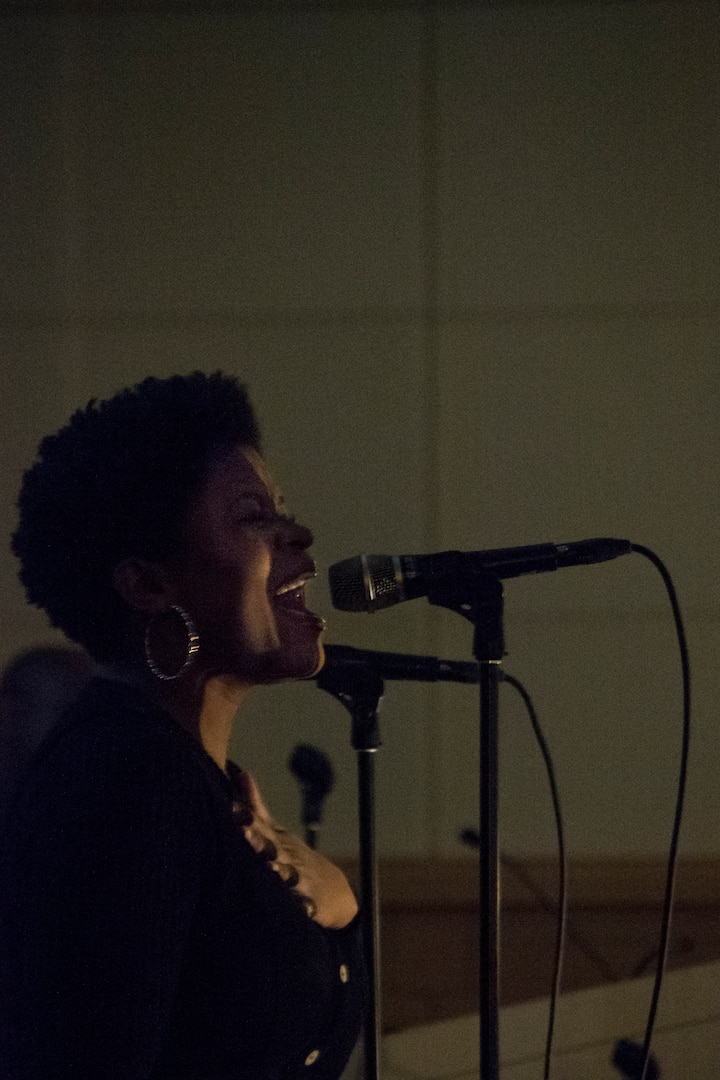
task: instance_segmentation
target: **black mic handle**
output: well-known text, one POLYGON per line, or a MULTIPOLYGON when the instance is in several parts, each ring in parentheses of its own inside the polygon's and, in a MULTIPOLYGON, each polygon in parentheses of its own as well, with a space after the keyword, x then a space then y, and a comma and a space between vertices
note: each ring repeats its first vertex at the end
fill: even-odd
POLYGON ((433 656, 398 653, 362 649, 344 645, 326 644, 325 649, 326 662, 323 671, 341 677, 345 672, 350 676, 363 670, 371 670, 383 679, 406 681, 440 681, 475 684, 479 681, 478 666, 476 662, 443 660, 433 656))
POLYGON ((333 564, 329 569, 329 582, 333 605, 341 611, 376 611, 400 602, 426 596, 431 599, 436 590, 455 586, 475 592, 483 575, 501 579, 556 570, 560 568, 603 562, 631 552, 633 547, 630 541, 610 538, 599 538, 560 544, 549 543, 472 552, 449 551, 425 555, 361 555, 333 564))

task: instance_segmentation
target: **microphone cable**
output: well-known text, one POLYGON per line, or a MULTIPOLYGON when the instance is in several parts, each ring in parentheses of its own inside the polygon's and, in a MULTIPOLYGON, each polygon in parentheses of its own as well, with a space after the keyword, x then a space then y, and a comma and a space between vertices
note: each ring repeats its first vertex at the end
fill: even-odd
MULTIPOLYGON (((679 772, 671 838, 668 853, 656 972, 640 1058, 634 1074, 638 1080, 647 1080, 651 1062, 650 1050, 664 974, 666 969, 675 886, 679 840, 685 797, 690 740, 691 696, 690 669, 686 635, 675 588, 667 568, 656 554, 643 545, 632 544, 632 550, 648 559, 660 573, 670 602, 678 644, 681 666, 683 703, 682 714, 682 735, 679 772)), ((515 688, 524 702, 544 760, 550 786, 557 832, 559 881, 558 888, 558 917, 554 967, 545 1052, 543 1080, 549 1080, 555 1016, 561 977, 567 921, 567 863, 560 803, 551 756, 540 726, 531 698, 520 682, 511 675, 503 673, 502 680, 515 688)))
POLYGON ((678 644, 681 665, 683 696, 681 752, 676 801, 668 855, 659 947, 655 978, 642 1050, 640 1070, 637 1074, 637 1080, 646 1080, 650 1058, 650 1047, 667 959, 675 885, 679 839, 685 797, 691 726, 691 690, 689 657, 685 631, 675 588, 667 568, 656 554, 643 545, 631 544, 632 550, 646 558, 652 563, 661 575, 671 606, 678 644))
POLYGON ((558 856, 558 885, 557 922, 554 965, 549 1005, 549 1011, 545 1050, 543 1080, 549 1080, 557 1000, 559 995, 567 922, 567 862, 562 815, 560 801, 551 754, 539 723, 536 711, 530 696, 520 681, 511 675, 503 673, 500 682, 507 683, 515 689, 521 697, 527 710, 533 730, 544 761, 550 788, 556 829, 558 856))
MULTIPOLYGON (((501 683, 507 683, 518 692, 526 708, 534 734, 543 758, 550 788, 556 831, 558 858, 558 894, 556 907, 514 861, 500 854, 500 862, 510 868, 528 887, 539 900, 544 910, 549 910, 557 914, 555 950, 544 1058, 543 1080, 549 1080, 557 1001, 559 996, 567 928, 567 862, 561 806, 552 758, 530 695, 520 681, 509 673, 501 672, 501 683)), ((479 845, 479 834, 474 830, 464 829, 459 838, 466 843, 479 845)))

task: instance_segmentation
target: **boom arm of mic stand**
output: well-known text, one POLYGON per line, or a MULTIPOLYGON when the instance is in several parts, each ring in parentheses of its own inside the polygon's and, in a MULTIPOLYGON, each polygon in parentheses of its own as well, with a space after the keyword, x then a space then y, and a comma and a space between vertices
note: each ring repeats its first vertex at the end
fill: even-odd
POLYGON ((368 664, 351 671, 321 671, 316 678, 317 685, 338 699, 350 713, 352 720, 352 746, 357 751, 360 873, 360 919, 369 992, 364 1025, 364 1080, 379 1080, 381 1016, 380 1004, 379 895, 375 833, 374 756, 381 743, 378 720, 379 704, 384 691, 383 679, 368 664))

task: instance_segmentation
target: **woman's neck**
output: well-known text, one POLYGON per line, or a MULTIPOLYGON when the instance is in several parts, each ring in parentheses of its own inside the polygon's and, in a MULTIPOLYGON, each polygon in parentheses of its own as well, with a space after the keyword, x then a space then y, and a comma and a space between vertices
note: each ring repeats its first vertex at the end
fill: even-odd
POLYGON ((219 767, 225 770, 229 742, 234 720, 251 687, 226 677, 216 676, 207 677, 203 673, 191 671, 176 681, 161 682, 135 665, 114 664, 98 668, 101 675, 138 686, 142 690, 200 743, 219 767))
POLYGON ((235 717, 251 688, 224 677, 216 676, 201 680, 190 677, 176 683, 155 684, 153 696, 180 725, 199 741, 209 755, 221 769, 225 770, 229 742, 235 717))

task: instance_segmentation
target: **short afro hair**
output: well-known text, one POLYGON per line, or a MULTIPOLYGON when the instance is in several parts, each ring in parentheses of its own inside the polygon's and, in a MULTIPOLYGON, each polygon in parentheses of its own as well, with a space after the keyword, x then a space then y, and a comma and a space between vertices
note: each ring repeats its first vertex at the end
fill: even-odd
POLYGON ((132 557, 163 560, 177 551, 183 517, 206 479, 211 463, 234 446, 241 445, 260 450, 260 431, 245 388, 229 375, 197 373, 160 379, 151 377, 103 402, 92 401, 74 414, 65 428, 41 441, 36 462, 25 474, 18 499, 20 520, 11 545, 20 562, 20 574, 29 602, 45 609, 52 623, 101 662, 117 658, 120 630, 129 609, 112 585, 112 572, 122 559, 132 557))

